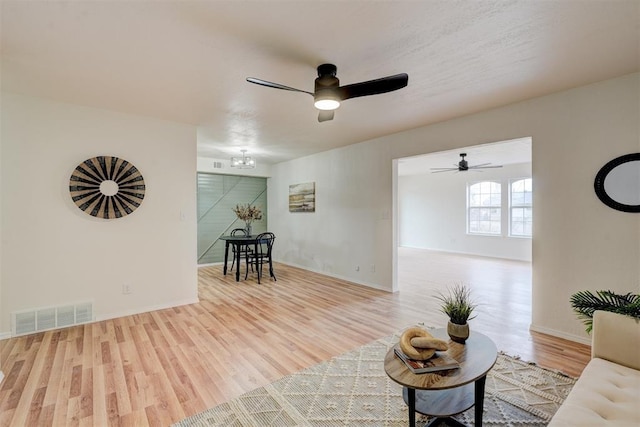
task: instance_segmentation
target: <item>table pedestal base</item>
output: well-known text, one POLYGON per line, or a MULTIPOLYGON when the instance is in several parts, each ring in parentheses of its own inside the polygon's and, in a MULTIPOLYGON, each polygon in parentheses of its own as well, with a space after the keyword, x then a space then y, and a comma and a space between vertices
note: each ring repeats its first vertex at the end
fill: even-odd
POLYGON ((444 423, 447 427, 468 427, 464 424, 463 424, 455 419, 453 418, 448 417, 444 418, 433 418, 430 422, 424 426, 427 427, 431 427, 438 426, 444 423))
POLYGON ((446 421, 448 426, 463 426, 465 425, 449 417, 463 412, 475 405, 475 409, 474 420, 477 427, 482 426, 484 396, 486 377, 485 375, 474 382, 456 388, 441 390, 417 390, 403 387, 403 397, 409 408, 409 423, 410 427, 415 427, 415 412, 430 416, 437 417, 428 423, 428 426, 436 426, 446 421))

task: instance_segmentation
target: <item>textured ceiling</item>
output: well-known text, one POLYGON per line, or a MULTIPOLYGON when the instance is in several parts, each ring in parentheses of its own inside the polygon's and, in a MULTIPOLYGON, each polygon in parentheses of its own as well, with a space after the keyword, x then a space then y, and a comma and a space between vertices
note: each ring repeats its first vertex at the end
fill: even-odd
POLYGON ((2 90, 198 125, 198 154, 226 159, 244 148, 261 162, 274 163, 617 76, 639 71, 639 1, 628 1, 503 1, 252 1, 70 1, 1 1, 1 54, 2 90), (244 80, 250 76, 312 91, 317 65, 326 62, 336 63, 342 85, 404 72, 410 74, 408 87, 392 93, 348 100, 336 111, 335 121, 318 123, 311 96, 252 85, 244 80))

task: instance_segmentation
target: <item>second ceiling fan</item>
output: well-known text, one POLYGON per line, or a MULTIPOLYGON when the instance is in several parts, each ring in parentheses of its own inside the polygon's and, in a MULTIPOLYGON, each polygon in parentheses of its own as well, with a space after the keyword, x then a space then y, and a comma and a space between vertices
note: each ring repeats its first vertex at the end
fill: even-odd
POLYGON ((491 166, 491 163, 484 163, 472 166, 469 166, 468 162, 464 158, 468 155, 465 153, 460 153, 461 159, 456 166, 454 163, 454 167, 444 168, 431 168, 432 173, 446 172, 450 171, 461 172, 471 170, 477 170, 491 168, 501 168, 503 165, 495 165, 491 166))
POLYGON ((314 92, 302 90, 252 77, 246 79, 248 82, 268 87, 285 90, 304 93, 314 96, 314 106, 320 110, 318 119, 319 123, 334 119, 334 110, 340 106, 340 102, 352 98, 379 94, 394 91, 407 86, 408 82, 408 75, 403 73, 368 81, 341 86, 339 84, 339 80, 336 76, 337 68, 334 64, 323 64, 317 67, 318 76, 315 80, 314 92))

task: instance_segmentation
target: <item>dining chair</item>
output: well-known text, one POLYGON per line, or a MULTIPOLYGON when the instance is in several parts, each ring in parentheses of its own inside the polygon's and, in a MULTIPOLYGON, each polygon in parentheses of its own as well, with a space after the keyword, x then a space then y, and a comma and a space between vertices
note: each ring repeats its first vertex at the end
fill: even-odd
MULTIPOLYGON (((236 245, 232 245, 232 252, 233 256, 232 265, 229 271, 233 271, 234 263, 236 266, 236 268, 239 268, 239 264, 242 256, 249 250, 248 246, 239 246, 240 250, 236 249, 236 245)), ((247 236, 247 231, 243 228, 235 228, 230 233, 231 236, 247 236)))
POLYGON ((247 279, 250 265, 253 271, 254 266, 257 273, 258 281, 259 285, 262 274, 262 267, 264 263, 268 263, 269 267, 269 274, 276 282, 277 280, 273 270, 272 251, 275 239, 276 238, 274 234, 270 232, 266 232, 258 235, 257 237, 252 251, 245 254, 246 262, 246 269, 245 280, 247 279))

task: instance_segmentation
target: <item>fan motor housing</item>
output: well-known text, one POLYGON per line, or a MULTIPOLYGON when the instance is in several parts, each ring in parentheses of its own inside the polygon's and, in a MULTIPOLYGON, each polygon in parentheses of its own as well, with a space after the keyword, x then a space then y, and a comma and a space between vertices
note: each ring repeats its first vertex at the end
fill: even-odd
POLYGON ((316 107, 320 109, 327 109, 329 110, 337 108, 334 102, 331 107, 322 108, 318 102, 321 101, 328 101, 326 100, 336 101, 338 106, 341 99, 340 95, 337 90, 339 87, 339 79, 335 76, 338 68, 332 64, 323 64, 318 67, 318 75, 320 76, 315 79, 314 92, 314 98, 316 107))
POLYGON ((323 64, 318 67, 318 76, 315 80, 315 96, 319 95, 318 92, 327 89, 335 89, 339 87, 339 80, 336 76, 337 68, 334 64, 323 64))
POLYGON ((335 76, 337 73, 337 67, 333 64, 321 64, 321 65, 317 67, 318 76, 320 77, 325 76, 335 76))

